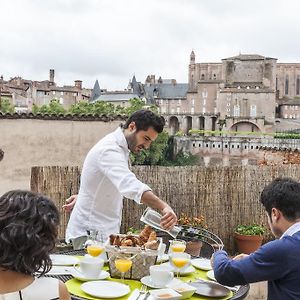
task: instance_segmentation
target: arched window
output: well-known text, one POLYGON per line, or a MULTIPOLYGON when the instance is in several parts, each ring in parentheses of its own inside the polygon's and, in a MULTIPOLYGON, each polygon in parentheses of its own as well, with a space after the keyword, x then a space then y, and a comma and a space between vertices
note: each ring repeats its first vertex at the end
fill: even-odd
POLYGON ((285 84, 285 95, 288 95, 289 91, 289 79, 288 75, 286 75, 285 84))
POLYGON ((300 75, 297 76, 296 85, 296 95, 299 95, 300 93, 300 75))

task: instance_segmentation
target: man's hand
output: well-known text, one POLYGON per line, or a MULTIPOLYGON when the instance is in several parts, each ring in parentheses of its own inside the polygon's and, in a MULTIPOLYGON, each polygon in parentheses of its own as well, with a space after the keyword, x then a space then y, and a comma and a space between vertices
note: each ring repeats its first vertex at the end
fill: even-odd
POLYGON ((245 258, 249 256, 248 254, 242 254, 244 253, 240 254, 234 257, 233 260, 239 260, 245 258))
POLYGON ((71 196, 67 199, 66 200, 66 204, 62 206, 63 210, 68 213, 70 213, 72 210, 77 200, 77 195, 73 195, 71 196))
POLYGON ((176 224, 177 222, 177 217, 176 215, 170 206, 166 206, 162 211, 161 225, 163 229, 168 230, 172 229, 176 224))

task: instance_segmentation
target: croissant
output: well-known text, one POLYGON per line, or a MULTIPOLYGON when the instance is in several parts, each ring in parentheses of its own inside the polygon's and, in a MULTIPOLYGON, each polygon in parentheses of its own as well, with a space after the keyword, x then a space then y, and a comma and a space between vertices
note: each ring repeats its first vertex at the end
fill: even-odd
POLYGON ((147 242, 156 241, 157 241, 157 236, 155 231, 152 231, 149 237, 147 242))
POLYGON ((142 240, 146 242, 147 240, 148 242, 148 239, 152 231, 151 227, 148 225, 146 225, 139 235, 139 236, 142 240))
POLYGON ((155 241, 146 242, 145 245, 144 243, 145 249, 157 250, 159 245, 159 241, 157 240, 155 241))

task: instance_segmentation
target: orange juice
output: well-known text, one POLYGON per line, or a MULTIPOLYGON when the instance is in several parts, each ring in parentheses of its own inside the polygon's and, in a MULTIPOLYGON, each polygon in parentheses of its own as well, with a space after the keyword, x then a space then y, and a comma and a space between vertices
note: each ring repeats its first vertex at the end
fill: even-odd
POLYGON ((171 245, 171 248, 172 252, 184 252, 186 247, 186 245, 178 243, 179 244, 175 244, 171 245))
POLYGON ((89 245, 88 244, 87 249, 88 254, 94 257, 97 257, 98 256, 103 252, 104 248, 100 246, 94 245, 89 245))
POLYGON ((121 272, 126 272, 130 269, 132 265, 132 261, 127 259, 116 259, 115 261, 115 265, 117 269, 121 272))
POLYGON ((184 258, 177 257, 173 257, 172 260, 173 264, 178 268, 182 268, 183 267, 188 263, 188 259, 184 258))

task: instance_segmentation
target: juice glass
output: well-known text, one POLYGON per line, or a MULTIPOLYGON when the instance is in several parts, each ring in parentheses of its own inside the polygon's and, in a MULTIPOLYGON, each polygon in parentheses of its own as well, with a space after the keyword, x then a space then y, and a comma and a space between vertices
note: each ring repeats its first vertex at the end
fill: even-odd
POLYGON ((170 261, 171 265, 175 268, 175 270, 178 278, 179 277, 180 270, 181 271, 189 266, 191 262, 191 257, 189 254, 182 252, 175 252, 170 254, 170 261))
POLYGON ((117 256, 115 260, 115 266, 118 271, 120 271, 121 275, 121 282, 124 283, 125 283, 125 278, 124 280, 125 273, 129 271, 132 266, 132 261, 130 258, 130 257, 123 255, 119 255, 121 256, 117 256))
POLYGON ((176 239, 175 240, 171 240, 170 243, 170 249, 171 253, 178 253, 178 252, 180 253, 185 251, 186 247, 186 242, 184 240, 180 240, 176 239))

